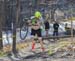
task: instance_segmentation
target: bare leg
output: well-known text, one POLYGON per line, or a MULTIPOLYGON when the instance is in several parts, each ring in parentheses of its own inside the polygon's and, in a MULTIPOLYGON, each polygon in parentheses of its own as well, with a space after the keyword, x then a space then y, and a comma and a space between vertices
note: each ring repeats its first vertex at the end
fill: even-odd
POLYGON ((33 37, 32 39, 32 51, 34 51, 35 46, 35 42, 33 37))
POLYGON ((41 37, 39 37, 39 39, 42 51, 44 51, 44 49, 43 42, 41 37))
POLYGON ((46 30, 46 36, 48 36, 48 30, 46 30))

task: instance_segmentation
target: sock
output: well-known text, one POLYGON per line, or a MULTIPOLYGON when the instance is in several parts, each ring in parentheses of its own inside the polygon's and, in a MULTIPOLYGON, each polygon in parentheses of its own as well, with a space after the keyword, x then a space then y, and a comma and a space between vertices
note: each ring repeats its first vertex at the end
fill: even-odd
POLYGON ((36 43, 32 43, 32 50, 34 50, 35 44, 36 43))
POLYGON ((41 48, 43 52, 44 50, 45 52, 45 48, 41 48))

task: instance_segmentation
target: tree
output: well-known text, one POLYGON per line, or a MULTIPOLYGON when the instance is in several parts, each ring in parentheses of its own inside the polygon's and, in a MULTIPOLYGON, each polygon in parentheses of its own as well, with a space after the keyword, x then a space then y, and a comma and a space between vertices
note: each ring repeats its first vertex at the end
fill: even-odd
POLYGON ((69 7, 70 5, 74 6, 73 5, 75 6, 75 0, 66 0, 69 7))
POLYGON ((13 45, 12 50, 15 55, 17 53, 16 46, 16 33, 17 25, 19 17, 19 13, 20 7, 19 5, 20 1, 18 0, 16 0, 16 20, 15 21, 13 20, 14 21, 13 24, 13 45), (14 38, 14 36, 15 36, 15 37, 14 38))
POLYGON ((2 29, 4 17, 4 1, 0 1, 0 50, 4 49, 3 48, 2 35, 2 29))
POLYGON ((75 0, 65 0, 68 2, 66 3, 75 4, 75 0))

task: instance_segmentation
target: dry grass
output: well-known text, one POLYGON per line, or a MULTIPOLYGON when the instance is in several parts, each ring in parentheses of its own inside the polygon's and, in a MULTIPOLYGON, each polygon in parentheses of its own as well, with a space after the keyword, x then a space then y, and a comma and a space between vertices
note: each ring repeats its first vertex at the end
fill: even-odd
MULTIPOLYGON (((16 48, 18 50, 20 50, 29 46, 29 44, 25 42, 20 42, 22 43, 17 43, 16 48)), ((12 51, 12 45, 7 45, 3 47, 3 51, 5 52, 9 52, 12 51)))
MULTIPOLYGON (((51 46, 50 44, 49 49, 49 55, 50 55, 58 51, 62 51, 60 52, 65 51, 75 51, 75 41, 71 41, 71 39, 69 37, 68 39, 64 39, 59 41, 58 43, 57 41, 57 44, 51 46)), ((74 40, 75 40, 75 39, 74 38, 74 40)))

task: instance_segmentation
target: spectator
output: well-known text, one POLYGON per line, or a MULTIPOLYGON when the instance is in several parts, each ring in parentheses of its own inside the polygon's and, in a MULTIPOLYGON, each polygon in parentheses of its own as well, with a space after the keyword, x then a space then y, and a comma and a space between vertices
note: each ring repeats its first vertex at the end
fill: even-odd
POLYGON ((54 29, 53 36, 58 36, 58 31, 59 25, 55 20, 55 24, 54 22, 53 26, 54 29))
POLYGON ((49 20, 49 15, 47 13, 46 18, 46 19, 44 23, 45 26, 46 36, 48 36, 49 27, 50 29, 48 18, 49 20))

